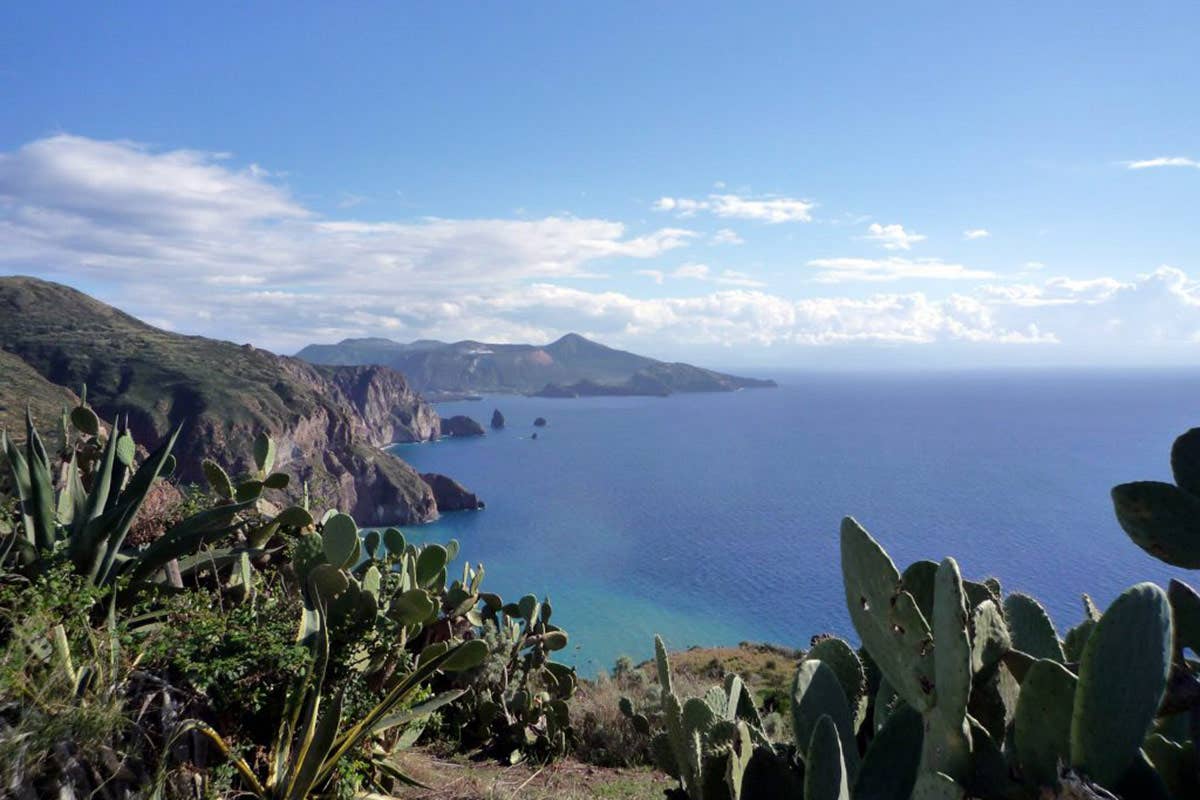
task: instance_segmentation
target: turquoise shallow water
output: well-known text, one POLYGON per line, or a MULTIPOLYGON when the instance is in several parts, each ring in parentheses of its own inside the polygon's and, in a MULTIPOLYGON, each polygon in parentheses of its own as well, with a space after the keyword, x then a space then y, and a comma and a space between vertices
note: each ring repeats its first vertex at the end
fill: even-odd
POLYGON ((1080 618, 1079 593, 1088 592, 1103 606, 1131 583, 1181 575, 1135 548, 1116 524, 1107 494, 1113 484, 1134 479, 1169 479, 1168 449, 1175 435, 1200 422, 1200 372, 1138 372, 899 374, 779 374, 780 389, 657 398, 544 399, 502 396, 438 406, 443 415, 466 413, 486 425, 496 407, 509 419, 507 429, 476 439, 398 446, 396 452, 422 471, 449 473, 486 499, 486 511, 448 514, 434 524, 405 530, 420 540, 460 539, 463 557, 486 566, 485 586, 509 598, 528 592, 551 596, 556 620, 572 634, 568 657, 585 675, 610 666, 618 654, 648 658, 657 631, 674 647, 767 640, 804 647, 812 634, 829 630, 853 636, 841 589, 837 534, 840 517, 853 514, 883 543, 901 567, 914 560, 955 555, 967 577, 999 576, 1006 588, 1034 592, 1062 627, 1080 618), (536 416, 546 416, 549 427, 532 428, 536 416))

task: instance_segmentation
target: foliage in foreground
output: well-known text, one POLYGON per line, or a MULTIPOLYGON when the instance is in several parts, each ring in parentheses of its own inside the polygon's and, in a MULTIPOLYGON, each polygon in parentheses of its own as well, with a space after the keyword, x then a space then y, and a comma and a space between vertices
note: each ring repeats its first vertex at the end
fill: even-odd
MULTIPOLYGON (((799 664, 792 687, 791 741, 772 741, 735 674, 701 697, 677 697, 665 647, 656 639, 661 704, 646 714, 624 699, 621 705, 633 728, 650 736, 654 759, 679 782, 678 795, 693 799, 795 797, 807 800, 887 798, 977 798, 1002 800, 1049 797, 1182 799, 1200 796, 1200 663, 1187 654, 1200 652, 1200 596, 1182 581, 1172 580, 1168 592, 1149 582, 1128 588, 1102 614, 1085 594, 1083 620, 1060 638, 1044 608, 1028 594, 1003 594, 998 580, 965 581, 955 560, 915 562, 901 573, 881 546, 854 519, 846 518, 841 527, 841 561, 847 608, 863 646, 857 651, 840 638, 820 637, 799 664)), ((1112 497, 1120 524, 1139 546, 1169 564, 1200 568, 1200 428, 1178 437, 1171 454, 1176 484, 1143 482, 1116 486, 1112 497)))
POLYGON ((567 643, 566 633, 550 623, 550 606, 531 595, 512 605, 481 590, 484 568, 464 566, 461 581, 447 578, 459 545, 411 545, 399 530, 361 531, 349 516, 331 510, 316 520, 305 491, 296 505, 279 506, 266 493, 287 489, 288 476, 272 471, 276 446, 265 434, 254 442, 254 471, 234 479, 211 460, 203 464, 211 496, 183 495, 171 486, 173 435, 150 455, 138 450, 126 423, 107 428, 85 403, 63 416, 61 448, 51 455, 28 416, 23 447, 4 435, 0 446, 12 474, 13 496, 0 504, 0 754, 3 792, 23 796, 254 796, 277 799, 391 793, 409 782, 392 757, 427 731, 472 727, 458 738, 515 757, 559 755, 571 739, 565 701, 575 687, 574 672, 549 658, 567 643), (498 706, 486 725, 473 724, 488 702, 498 706))

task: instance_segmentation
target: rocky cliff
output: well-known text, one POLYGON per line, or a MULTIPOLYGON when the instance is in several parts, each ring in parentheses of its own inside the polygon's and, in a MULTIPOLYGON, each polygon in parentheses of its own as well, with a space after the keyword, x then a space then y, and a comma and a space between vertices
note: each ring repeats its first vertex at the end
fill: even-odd
MULTIPOLYGON (((437 506, 432 490, 408 464, 376 447, 408 435, 425 440, 437 428, 436 415, 392 370, 323 370, 300 360, 279 356, 253 347, 159 330, 68 287, 30 278, 0 278, 0 347, 55 386, 75 388, 87 383, 89 401, 105 419, 127 413, 136 439, 151 446, 180 425, 177 475, 186 482, 202 482, 200 463, 205 456, 215 458, 234 475, 251 470, 252 439, 262 430, 271 434, 278 444, 277 468, 290 474, 297 489, 307 481, 316 505, 349 511, 362 524, 414 524, 437 518, 437 506)), ((0 380, 0 406, 23 405, 27 398, 7 397, 21 389, 0 380)))
POLYGON ((364 422, 363 438, 380 447, 391 444, 430 441, 438 438, 441 420, 432 405, 428 403, 409 385, 404 376, 392 369, 380 366, 339 366, 318 368, 340 389, 346 402, 352 406, 364 422))

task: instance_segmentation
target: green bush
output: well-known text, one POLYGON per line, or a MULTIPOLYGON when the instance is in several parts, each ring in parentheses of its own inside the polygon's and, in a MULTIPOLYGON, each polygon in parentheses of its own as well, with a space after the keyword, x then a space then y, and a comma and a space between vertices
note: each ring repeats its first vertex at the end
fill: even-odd
POLYGON ((283 594, 262 594, 247 602, 214 606, 212 594, 191 591, 169 597, 161 606, 159 627, 146 636, 141 666, 181 689, 202 695, 214 721, 231 739, 247 742, 268 742, 274 733, 278 710, 294 677, 309 668, 310 652, 296 641, 296 627, 303 608, 297 599, 283 594))

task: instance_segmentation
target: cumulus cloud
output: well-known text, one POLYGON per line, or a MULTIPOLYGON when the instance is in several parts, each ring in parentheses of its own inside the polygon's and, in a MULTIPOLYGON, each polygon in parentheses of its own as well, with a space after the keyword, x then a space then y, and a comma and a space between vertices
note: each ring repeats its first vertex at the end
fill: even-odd
POLYGON ((865 238, 875 242, 889 250, 909 250, 913 244, 925 240, 925 236, 914 232, 906 231, 901 224, 892 224, 882 225, 878 223, 872 223, 868 228, 868 232, 865 238))
POLYGON ((644 269, 634 270, 635 274, 651 278, 656 284, 663 285, 667 279, 702 281, 720 285, 760 288, 767 285, 748 273, 735 270, 725 269, 718 272, 711 269, 708 265, 699 263, 686 263, 669 272, 656 269, 644 269))
POLYGON ((669 274, 673 278, 697 280, 723 285, 757 288, 765 287, 765 283, 744 272, 726 269, 719 272, 713 271, 707 264, 689 263, 680 266, 669 274))
POLYGON ((713 193, 702 199, 663 196, 652 205, 655 210, 673 213, 682 218, 692 217, 703 211, 718 217, 760 221, 770 224, 789 222, 812 222, 811 212, 817 205, 812 201, 793 198, 772 196, 750 197, 733 194, 721 194, 713 193))
POLYGON ((934 258, 914 259, 891 257, 879 259, 847 257, 814 259, 806 263, 819 271, 813 278, 819 283, 838 283, 862 281, 875 282, 888 282, 906 279, 949 280, 974 280, 995 278, 995 274, 987 271, 971 269, 961 264, 949 263, 934 258))
POLYGON ((972 228, 963 231, 963 238, 967 240, 973 240, 991 237, 990 233, 987 229, 981 228, 972 228))
POLYGON ((161 151, 136 143, 62 135, 36 141, 0 156, 0 264, 36 266, 63 276, 84 272, 94 280, 139 280, 168 271, 175 280, 231 285, 255 283, 351 285, 390 293, 456 284, 587 276, 589 265, 607 258, 649 259, 685 245, 697 234, 671 226, 632 236, 624 224, 610 220, 556 216, 539 219, 425 219, 391 222, 324 219, 305 208, 261 166, 237 170, 226 155, 186 150, 161 151))
POLYGON ((1125 162, 1127 168, 1136 170, 1140 169, 1170 167, 1200 168, 1200 160, 1187 157, 1176 156, 1174 157, 1159 157, 1150 159, 1131 161, 1125 162))
POLYGON ((740 245, 744 243, 744 239, 735 231, 729 228, 722 228, 713 235, 710 240, 711 244, 724 245, 740 245))

